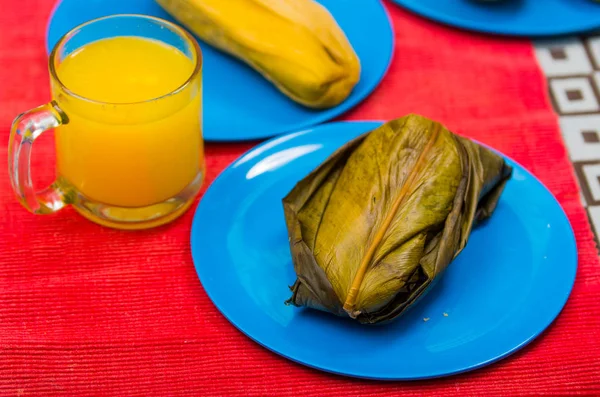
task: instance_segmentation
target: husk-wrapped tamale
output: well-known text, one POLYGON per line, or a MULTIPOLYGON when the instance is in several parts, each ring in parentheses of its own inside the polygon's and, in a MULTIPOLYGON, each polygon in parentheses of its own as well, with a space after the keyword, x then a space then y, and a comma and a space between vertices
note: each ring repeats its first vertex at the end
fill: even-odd
POLYGON ((324 310, 342 316, 349 316, 363 323, 376 323, 393 319, 405 311, 445 269, 466 245, 473 225, 491 215, 512 170, 499 155, 465 138, 455 135, 438 123, 417 115, 410 115, 390 122, 347 143, 296 185, 283 200, 292 256, 297 279, 292 288, 293 294, 287 303, 324 310))
POLYGON ((305 106, 318 109, 336 106, 348 97, 360 78, 360 61, 346 35, 328 10, 315 0, 156 0, 163 8, 205 42, 243 61, 260 73, 288 97, 305 106))

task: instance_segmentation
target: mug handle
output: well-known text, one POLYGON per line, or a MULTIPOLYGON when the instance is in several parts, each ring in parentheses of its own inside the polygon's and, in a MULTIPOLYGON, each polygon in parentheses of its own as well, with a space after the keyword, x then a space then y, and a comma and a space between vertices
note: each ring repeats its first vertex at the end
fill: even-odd
POLYGON ((34 142, 43 132, 67 123, 68 119, 53 100, 52 102, 25 112, 20 115, 13 121, 10 134, 8 152, 8 165, 9 175, 12 187, 22 205, 33 214, 48 214, 58 211, 66 205, 65 196, 56 182, 42 191, 36 192, 33 186, 31 175, 31 150, 34 142))

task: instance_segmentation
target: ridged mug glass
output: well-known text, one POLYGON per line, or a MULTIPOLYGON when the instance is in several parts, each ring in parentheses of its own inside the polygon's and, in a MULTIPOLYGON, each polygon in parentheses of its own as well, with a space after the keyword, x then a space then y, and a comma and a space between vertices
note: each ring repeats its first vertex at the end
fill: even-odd
POLYGON ((202 59, 198 44, 192 36, 179 27, 162 19, 139 15, 113 15, 88 22, 73 29, 57 43, 49 58, 52 102, 19 115, 13 123, 9 144, 9 174, 13 188, 23 206, 35 214, 49 214, 70 204, 86 218, 103 225, 123 229, 143 229, 167 223, 182 214, 192 203, 202 184, 205 170, 201 123, 202 59), (145 91, 131 90, 119 93, 120 81, 137 81, 148 85, 150 92, 159 84, 174 78, 174 66, 166 63, 162 52, 158 62, 146 62, 146 67, 123 71, 121 61, 132 55, 133 65, 152 55, 153 51, 175 51, 189 63, 189 71, 173 89, 157 96, 144 97, 145 91), (30 163, 32 144, 44 131, 55 128, 57 179, 48 189, 35 191, 32 183, 30 163), (82 54, 84 50, 88 56, 98 54, 97 62, 79 64, 71 61, 82 54), (89 68, 99 67, 99 63, 105 64, 98 71, 107 75, 85 81, 89 68), (86 94, 93 87, 103 93, 100 99, 86 94), (72 83, 62 81, 68 75, 72 83), (115 83, 111 92, 108 83, 115 83))

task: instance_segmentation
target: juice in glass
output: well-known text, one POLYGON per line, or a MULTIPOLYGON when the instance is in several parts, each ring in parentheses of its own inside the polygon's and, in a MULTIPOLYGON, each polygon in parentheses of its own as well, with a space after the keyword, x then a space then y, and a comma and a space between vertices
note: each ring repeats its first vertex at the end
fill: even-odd
POLYGON ((66 87, 84 97, 112 104, 140 103, 133 109, 126 107, 79 109, 76 105, 69 109, 69 122, 56 131, 56 140, 58 173, 63 180, 91 200, 122 207, 140 207, 160 203, 176 195, 202 173, 202 141, 200 133, 200 94, 190 101, 147 101, 169 94, 184 84, 194 70, 194 63, 178 50, 154 40, 137 37, 117 37, 104 39, 87 45, 66 57, 57 69, 58 77, 66 87), (155 117, 158 113, 167 115, 155 117))
POLYGON ((193 202, 200 189, 205 171, 201 125, 202 58, 197 42, 181 28, 163 19, 139 15, 113 15, 88 22, 75 28, 60 40, 51 53, 49 62, 52 102, 21 114, 13 123, 9 145, 9 173, 12 186, 23 206, 35 214, 49 214, 69 204, 87 218, 104 225, 125 229, 142 229, 166 223, 182 214, 193 202), (47 189, 36 191, 31 182, 31 149, 36 138, 45 131, 55 128, 57 180, 47 189))

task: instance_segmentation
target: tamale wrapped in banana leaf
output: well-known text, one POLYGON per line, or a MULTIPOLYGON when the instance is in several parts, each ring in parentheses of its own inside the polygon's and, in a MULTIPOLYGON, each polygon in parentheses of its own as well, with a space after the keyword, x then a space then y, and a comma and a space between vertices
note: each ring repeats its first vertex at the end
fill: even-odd
POLYGON ((512 170, 500 155, 466 138, 455 135, 439 123, 417 115, 409 115, 388 123, 351 141, 339 149, 295 186, 283 200, 284 210, 294 267, 297 276, 288 304, 310 307, 353 318, 362 323, 376 323, 388 321, 400 315, 421 296, 465 246, 473 226, 492 214, 512 170))

